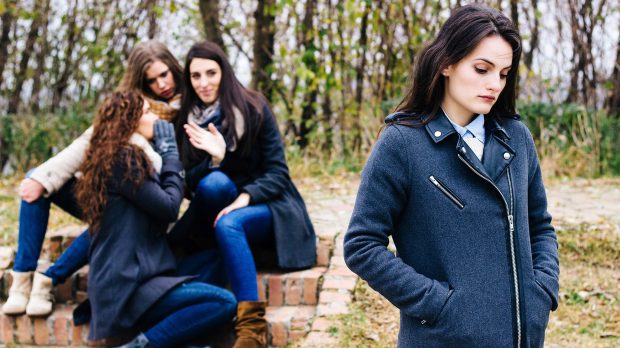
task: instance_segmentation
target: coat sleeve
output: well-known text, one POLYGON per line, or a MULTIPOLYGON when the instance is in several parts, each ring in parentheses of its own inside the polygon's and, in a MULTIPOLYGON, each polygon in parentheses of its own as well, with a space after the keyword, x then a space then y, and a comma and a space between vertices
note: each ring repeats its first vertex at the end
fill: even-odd
POLYGON ((431 324, 436 321, 451 292, 448 284, 427 277, 419 273, 388 249, 389 237, 397 227, 401 214, 406 214, 403 209, 407 206, 409 191, 409 179, 408 146, 398 126, 387 126, 374 148, 362 173, 362 178, 351 220, 345 236, 344 247, 345 261, 349 268, 367 281, 370 286, 381 294, 405 314, 431 324))
POLYGON ((130 184, 123 181, 125 172, 122 167, 116 166, 114 175, 115 179, 121 181, 119 188, 120 194, 126 198, 153 218, 159 221, 173 222, 177 219, 180 207, 183 197, 183 180, 181 176, 182 168, 182 164, 178 158, 171 159, 164 160, 159 178, 159 180, 150 176, 137 188, 130 184))
POLYGON ((283 143, 274 116, 266 104, 263 109, 263 121, 261 129, 258 136, 258 142, 262 163, 261 167, 262 173, 254 180, 241 189, 251 195, 251 202, 255 204, 269 201, 281 193, 285 188, 290 179, 284 153, 283 143))
POLYGON ((82 163, 90 142, 90 139, 92 135, 93 127, 91 126, 67 147, 56 155, 39 166, 31 173, 30 178, 42 184, 46 191, 46 197, 56 192, 70 179, 75 175, 82 163))
POLYGON ((207 155, 204 159, 187 169, 185 178, 187 186, 190 191, 195 191, 197 186, 201 179, 220 167, 226 159, 226 156, 218 168, 211 165, 211 156, 207 155))
POLYGON ((546 291, 552 300, 552 310, 556 309, 558 305, 559 287, 559 268, 558 245, 557 239, 554 228, 551 223, 552 218, 547 209, 547 197, 542 177, 541 170, 533 139, 528 130, 525 130, 525 140, 527 144, 529 165, 528 172, 528 210, 530 238, 533 266, 535 278, 546 291))

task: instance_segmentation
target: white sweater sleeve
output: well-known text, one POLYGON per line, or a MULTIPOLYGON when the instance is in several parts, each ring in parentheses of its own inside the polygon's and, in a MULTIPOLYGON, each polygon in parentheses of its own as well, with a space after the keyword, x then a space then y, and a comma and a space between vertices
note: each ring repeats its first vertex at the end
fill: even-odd
POLYGON ((93 130, 93 127, 91 126, 67 147, 55 156, 49 159, 34 170, 30 176, 30 178, 35 180, 43 185, 46 190, 46 197, 59 190, 69 179, 75 175, 82 163, 89 145, 93 130))

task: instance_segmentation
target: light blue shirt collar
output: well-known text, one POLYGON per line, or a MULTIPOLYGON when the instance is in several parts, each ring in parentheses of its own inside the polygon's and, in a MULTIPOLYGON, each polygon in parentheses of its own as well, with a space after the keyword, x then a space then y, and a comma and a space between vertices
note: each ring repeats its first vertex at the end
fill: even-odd
POLYGON ((467 138, 472 137, 476 138, 484 144, 485 142, 484 115, 480 114, 464 127, 461 126, 452 121, 448 115, 444 112, 444 113, 454 128, 464 139, 467 138))

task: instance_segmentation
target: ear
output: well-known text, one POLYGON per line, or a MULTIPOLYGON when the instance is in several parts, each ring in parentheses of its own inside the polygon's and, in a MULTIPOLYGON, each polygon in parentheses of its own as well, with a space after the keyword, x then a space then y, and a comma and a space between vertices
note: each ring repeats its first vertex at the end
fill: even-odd
POLYGON ((442 70, 441 74, 445 77, 449 77, 451 73, 452 69, 452 65, 451 65, 446 68, 442 70))

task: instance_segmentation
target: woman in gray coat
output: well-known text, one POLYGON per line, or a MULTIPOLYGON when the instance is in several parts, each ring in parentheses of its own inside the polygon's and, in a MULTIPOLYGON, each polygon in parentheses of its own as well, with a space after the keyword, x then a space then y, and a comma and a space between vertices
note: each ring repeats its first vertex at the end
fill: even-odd
POLYGON ((536 150, 531 135, 515 113, 515 88, 521 50, 521 38, 510 20, 496 10, 475 5, 468 5, 456 10, 441 29, 436 39, 421 52, 414 71, 413 85, 395 113, 386 118, 387 127, 381 135, 364 169, 355 207, 345 239, 345 259, 348 266, 397 307, 401 311, 400 347, 542 347, 550 310, 557 308, 559 267, 556 235, 552 226, 536 150), (387 249, 389 235, 393 237, 397 251, 396 255, 387 249))

